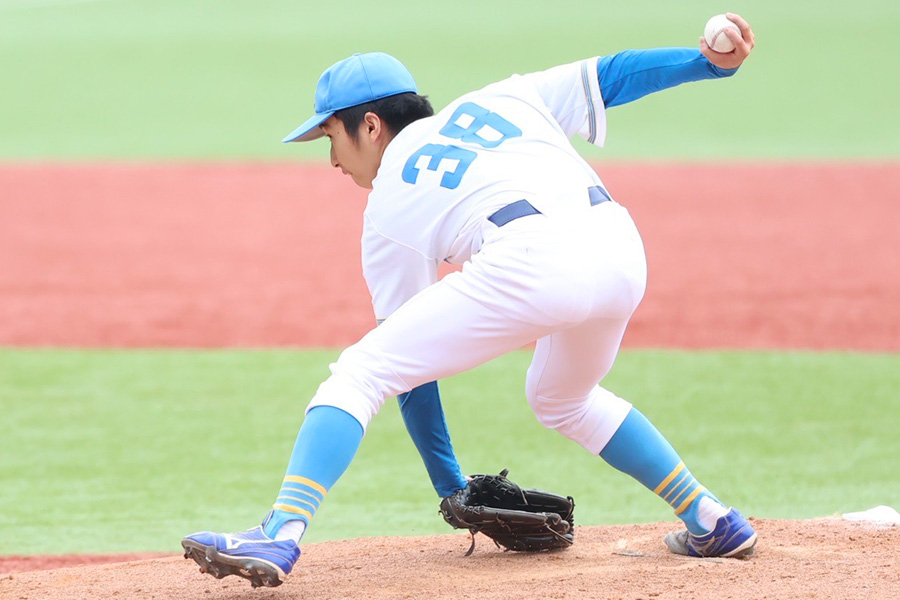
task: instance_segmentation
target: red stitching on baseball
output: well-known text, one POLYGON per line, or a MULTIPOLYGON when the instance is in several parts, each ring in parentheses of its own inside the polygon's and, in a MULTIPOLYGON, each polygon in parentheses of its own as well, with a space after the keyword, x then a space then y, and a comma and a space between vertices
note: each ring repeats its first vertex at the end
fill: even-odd
POLYGON ((727 25, 717 30, 712 39, 712 43, 709 47, 715 51, 715 45, 718 38, 725 30, 728 26, 727 25))

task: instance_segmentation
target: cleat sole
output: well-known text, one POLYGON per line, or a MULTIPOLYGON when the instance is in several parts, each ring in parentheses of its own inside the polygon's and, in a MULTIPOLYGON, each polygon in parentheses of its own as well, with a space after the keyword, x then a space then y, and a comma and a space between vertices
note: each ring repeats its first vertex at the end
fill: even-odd
POLYGON ((731 558, 748 558, 754 555, 758 535, 755 532, 752 537, 748 538, 743 544, 731 552, 730 552, 721 556, 731 558))
POLYGON ((185 551, 185 557, 194 560, 200 567, 201 573, 208 573, 217 579, 221 579, 230 575, 234 575, 250 581, 252 587, 276 587, 282 585, 286 576, 278 567, 266 561, 249 557, 233 557, 219 553, 215 547, 203 545, 189 539, 182 539, 182 545, 185 551))

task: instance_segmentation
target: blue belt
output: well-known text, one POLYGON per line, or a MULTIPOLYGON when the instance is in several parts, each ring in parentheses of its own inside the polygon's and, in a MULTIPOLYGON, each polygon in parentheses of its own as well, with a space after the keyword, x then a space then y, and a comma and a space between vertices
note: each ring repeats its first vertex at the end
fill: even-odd
MULTIPOLYGON (((499 209, 487 218, 490 222, 494 223, 497 227, 501 227, 516 219, 530 215, 541 214, 539 210, 534 207, 528 201, 523 199, 512 203, 499 209)), ((593 186, 588 189, 589 198, 591 207, 604 202, 611 201, 611 198, 606 190, 600 186, 593 186)))

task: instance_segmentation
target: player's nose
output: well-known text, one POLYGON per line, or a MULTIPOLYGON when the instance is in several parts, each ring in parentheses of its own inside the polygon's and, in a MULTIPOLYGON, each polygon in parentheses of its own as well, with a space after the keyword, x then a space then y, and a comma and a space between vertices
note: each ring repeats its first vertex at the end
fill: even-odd
POLYGON ((340 167, 340 163, 339 163, 335 154, 333 146, 332 147, 330 151, 330 160, 333 167, 338 168, 340 167))

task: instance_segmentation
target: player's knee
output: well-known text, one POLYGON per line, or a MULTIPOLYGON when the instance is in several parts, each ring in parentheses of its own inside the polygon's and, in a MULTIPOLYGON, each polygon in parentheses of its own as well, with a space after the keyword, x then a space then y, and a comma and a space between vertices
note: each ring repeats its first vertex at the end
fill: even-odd
POLYGON ((569 438, 578 429, 589 406, 587 396, 583 397, 559 399, 540 395, 536 390, 525 393, 530 405, 539 423, 545 427, 556 430, 569 438))
POLYGON ((336 362, 329 366, 333 376, 341 379, 354 387, 364 396, 376 401, 383 401, 387 394, 386 390, 391 383, 385 379, 390 375, 390 369, 386 369, 383 361, 380 356, 370 345, 360 342, 344 350, 336 362))
POLYGON ((351 415, 358 420, 365 431, 368 424, 384 403, 364 392, 354 381, 336 374, 333 374, 321 384, 307 408, 307 412, 315 407, 324 406, 329 406, 341 409, 351 415))
POLYGON ((357 418, 364 428, 381 407, 388 396, 397 394, 397 389, 403 390, 404 385, 396 380, 396 376, 377 351, 368 344, 361 342, 346 349, 335 363, 330 365, 332 375, 321 384, 309 407, 327 405, 342 409, 357 418))

